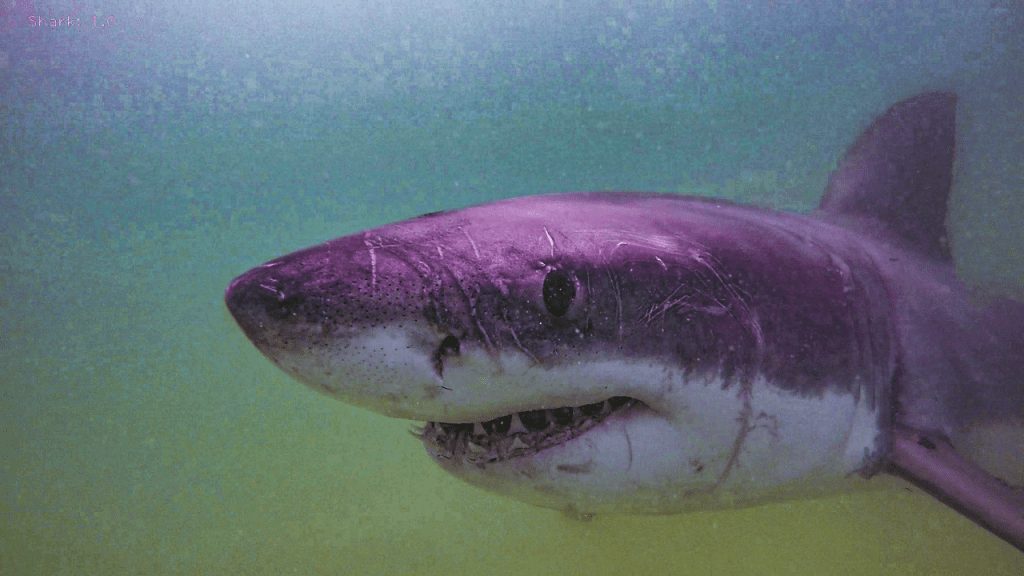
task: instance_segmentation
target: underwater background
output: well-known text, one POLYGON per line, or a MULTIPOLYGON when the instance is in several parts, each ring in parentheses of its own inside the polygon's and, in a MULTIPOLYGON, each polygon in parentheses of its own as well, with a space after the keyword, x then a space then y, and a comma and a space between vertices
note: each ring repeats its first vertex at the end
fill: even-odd
POLYGON ((949 223, 960 276, 980 293, 1024 294, 1024 6, 1018 1, 805 1, 307 0, 186 1, 0 0, 0 575, 175 574, 873 574, 1022 574, 1024 556, 916 489, 897 488, 744 509, 662 517, 603 516, 587 523, 488 494, 448 476, 431 463, 405 423, 349 407, 292 381, 261 356, 234 324, 221 300, 229 280, 259 263, 314 243, 422 213, 521 195, 596 189, 650 190, 714 196, 799 212, 812 210, 836 161, 874 117, 899 100, 930 89, 955 90, 960 95, 957 169, 949 223))

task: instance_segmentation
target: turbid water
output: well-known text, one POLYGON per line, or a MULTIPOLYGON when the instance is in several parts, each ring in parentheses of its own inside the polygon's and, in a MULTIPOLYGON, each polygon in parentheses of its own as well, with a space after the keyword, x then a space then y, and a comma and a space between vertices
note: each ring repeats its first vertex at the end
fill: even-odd
POLYGON ((1024 561, 1017 551, 915 490, 901 488, 733 511, 662 517, 599 517, 586 523, 483 493, 437 470, 407 432, 408 425, 334 402, 290 380, 260 356, 235 326, 222 303, 223 288, 238 273, 289 250, 417 214, 524 194, 591 189, 637 189, 710 195, 801 211, 812 209, 838 156, 871 119, 900 97, 947 85, 961 92, 961 149, 950 224, 962 273, 972 285, 1011 293, 1023 284, 1021 99, 1019 38, 1000 34, 1018 13, 988 13, 980 33, 959 13, 845 14, 827 26, 787 25, 785 16, 759 27, 722 7, 706 22, 687 18, 678 8, 598 8, 588 15, 546 7, 510 20, 498 9, 473 21, 503 39, 499 46, 432 12, 403 30, 365 9, 352 17, 374 29, 353 40, 336 31, 332 41, 297 40, 242 31, 236 44, 217 26, 165 29, 136 14, 137 27, 153 37, 151 49, 132 31, 123 45, 84 35, 35 39, 20 28, 4 28, 4 89, 0 176, 0 317, 2 380, 0 463, 0 574, 436 574, 447 573, 900 574, 1020 574, 1024 561))

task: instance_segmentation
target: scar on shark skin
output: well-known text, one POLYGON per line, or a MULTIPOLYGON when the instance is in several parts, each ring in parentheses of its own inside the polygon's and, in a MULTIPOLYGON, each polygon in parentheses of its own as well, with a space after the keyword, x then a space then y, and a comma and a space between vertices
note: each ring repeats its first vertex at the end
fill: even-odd
POLYGON ((708 494, 715 492, 726 480, 729 476, 733 468, 738 464, 740 453, 749 433, 757 427, 750 424, 753 410, 751 401, 752 395, 750 388, 750 383, 745 382, 738 393, 741 397, 743 401, 743 406, 740 413, 736 419, 740 426, 728 460, 722 472, 719 477, 715 482, 707 491, 708 494))
POLYGON ((476 243, 465 228, 461 227, 459 229, 463 234, 466 238, 472 248, 477 261, 479 262, 481 260, 481 256, 476 243))
POLYGON ((394 247, 398 244, 393 244, 385 245, 381 237, 372 238, 368 231, 364 237, 363 241, 365 246, 369 253, 371 266, 371 278, 370 287, 371 293, 376 291, 377 283, 377 259, 375 249, 394 247))
POLYGON ((555 258, 555 244, 553 239, 546 226, 542 228, 548 241, 550 245, 551 253, 551 257, 553 261, 555 258))

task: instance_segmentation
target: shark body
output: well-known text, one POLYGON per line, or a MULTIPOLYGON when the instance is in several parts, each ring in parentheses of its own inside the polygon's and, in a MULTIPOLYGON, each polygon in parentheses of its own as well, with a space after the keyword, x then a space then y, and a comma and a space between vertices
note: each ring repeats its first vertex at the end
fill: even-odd
POLYGON ((1016 546, 1024 546, 1024 467, 1024 307, 1011 301, 976 307, 955 277, 944 225, 954 157, 956 96, 930 92, 899 103, 882 115, 856 141, 833 174, 817 212, 804 216, 695 197, 629 192, 578 193, 519 198, 425 216, 343 237, 271 261, 236 278, 226 292, 227 307, 251 342, 282 370, 323 393, 389 416, 427 422, 417 433, 430 456, 447 471, 475 485, 536 505, 581 513, 615 512, 657 514, 756 504, 854 489, 882 471, 907 476, 1016 546))

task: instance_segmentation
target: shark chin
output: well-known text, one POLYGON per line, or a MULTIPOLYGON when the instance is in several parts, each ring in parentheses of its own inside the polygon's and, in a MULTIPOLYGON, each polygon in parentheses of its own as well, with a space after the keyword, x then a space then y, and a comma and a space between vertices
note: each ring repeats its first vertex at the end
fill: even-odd
POLYGON ((606 513, 661 514, 756 505, 857 490, 908 480, 1004 540, 1024 551, 1024 314, 1024 304, 1003 299, 978 305, 956 277, 945 221, 953 178, 957 97, 934 91, 899 102, 872 121, 837 164, 816 211, 804 216, 706 198, 643 192, 587 192, 515 198, 428 215, 351 234, 277 258, 236 277, 224 294, 227 308, 245 335, 270 362, 319 393, 387 416, 423 422, 412 430, 434 462, 457 478, 491 492, 583 518, 606 513))

